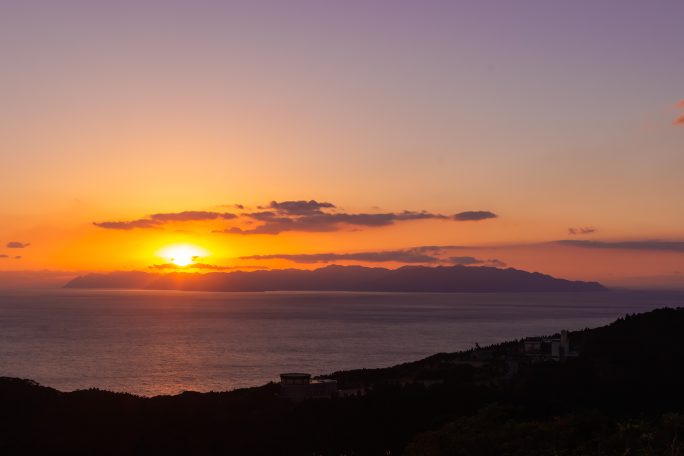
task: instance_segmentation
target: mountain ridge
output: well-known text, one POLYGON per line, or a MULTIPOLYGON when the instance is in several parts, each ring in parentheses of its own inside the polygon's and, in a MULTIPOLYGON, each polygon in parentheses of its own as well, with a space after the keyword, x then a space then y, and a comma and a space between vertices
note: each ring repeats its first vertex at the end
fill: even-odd
POLYGON ((73 289, 136 289, 159 290, 245 292, 282 291, 342 291, 375 292, 565 292, 604 291, 609 290, 598 282, 572 281, 536 272, 529 272, 512 268, 503 269, 484 266, 405 266, 397 269, 357 266, 330 265, 325 267, 312 270, 298 269, 285 269, 200 273, 177 272, 165 273, 156 273, 141 271, 124 271, 88 274, 72 279, 63 287, 73 289))

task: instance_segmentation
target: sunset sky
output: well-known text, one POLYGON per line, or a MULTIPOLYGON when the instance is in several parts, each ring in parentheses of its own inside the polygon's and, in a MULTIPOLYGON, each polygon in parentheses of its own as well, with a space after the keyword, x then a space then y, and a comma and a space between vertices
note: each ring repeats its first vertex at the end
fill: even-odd
POLYGON ((383 266, 460 264, 519 268, 574 279, 600 280, 613 285, 684 286, 684 69, 683 34, 684 2, 678 1, 319 1, 58 1, 4 0, 0 2, 0 183, 0 268, 10 284, 23 270, 38 275, 118 270, 193 271, 323 266, 334 263, 383 266), (179 255, 187 255, 192 263, 179 265, 179 255))

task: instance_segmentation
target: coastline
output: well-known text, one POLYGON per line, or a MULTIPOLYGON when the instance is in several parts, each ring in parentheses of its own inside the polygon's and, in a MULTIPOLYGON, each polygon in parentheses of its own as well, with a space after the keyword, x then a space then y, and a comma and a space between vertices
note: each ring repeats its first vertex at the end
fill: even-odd
POLYGON ((281 372, 302 371, 318 375, 349 369, 386 367, 426 357, 439 352, 453 352, 527 336, 603 325, 626 313, 644 312, 654 308, 678 305, 684 298, 684 293, 638 293, 624 292, 598 293, 400 294, 362 293, 236 293, 60 290, 53 292, 0 293, 0 318, 5 325, 0 337, 0 375, 29 378, 64 391, 95 387, 144 395, 175 394, 183 390, 216 391, 253 386, 276 380, 281 372))
POLYGON ((684 308, 661 309, 638 315, 628 315, 607 326, 569 333, 568 355, 576 350, 578 355, 560 358, 527 349, 525 341, 517 340, 461 352, 437 354, 421 360, 382 369, 363 369, 333 373, 326 377, 337 380, 340 392, 357 389, 354 393, 290 400, 276 383, 226 392, 186 392, 172 396, 142 397, 93 389, 64 393, 23 380, 0 378, 0 430, 0 448, 8 452, 61 452, 113 454, 143 454, 153 452, 208 454, 388 454, 427 455, 451 454, 454 448, 479 448, 476 455, 507 448, 505 455, 546 454, 554 450, 577 456, 603 447, 602 454, 619 454, 627 448, 666 448, 684 421, 684 393, 680 387, 684 377, 684 347, 680 335, 684 325, 684 308), (632 422, 640 432, 651 430, 654 437, 645 443, 620 433, 624 422, 632 422))

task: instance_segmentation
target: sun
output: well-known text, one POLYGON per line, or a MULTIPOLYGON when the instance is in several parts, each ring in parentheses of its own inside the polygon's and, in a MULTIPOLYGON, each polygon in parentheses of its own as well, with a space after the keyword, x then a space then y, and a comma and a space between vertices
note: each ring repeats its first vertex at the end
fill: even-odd
POLYGON ((196 260, 198 258, 207 256, 208 252, 202 248, 193 245, 185 244, 180 245, 174 245, 166 247, 159 251, 158 255, 170 263, 180 267, 186 267, 192 265, 196 260))

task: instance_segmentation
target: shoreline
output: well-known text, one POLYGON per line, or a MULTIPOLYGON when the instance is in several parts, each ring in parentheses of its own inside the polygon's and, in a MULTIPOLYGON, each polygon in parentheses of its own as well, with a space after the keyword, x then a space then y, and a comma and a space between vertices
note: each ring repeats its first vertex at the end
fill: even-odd
MULTIPOLYGON (((457 453, 466 447, 473 454, 505 454, 515 456, 534 454, 565 454, 571 456, 649 451, 653 454, 667 454, 684 426, 684 376, 683 307, 627 315, 605 326, 546 337, 515 340, 454 353, 439 353, 420 360, 386 368, 339 371, 327 375, 338 388, 327 397, 320 397, 330 390, 314 387, 287 391, 276 383, 224 392, 190 392, 169 396, 143 397, 94 389, 63 392, 25 380, 0 377, 0 449, 6 454, 47 453, 98 454, 239 454, 243 455, 306 454, 337 456, 342 454, 427 456, 457 453), (633 429, 637 438, 623 431, 633 429)), ((291 380, 300 379, 302 374, 289 374, 291 380)))

